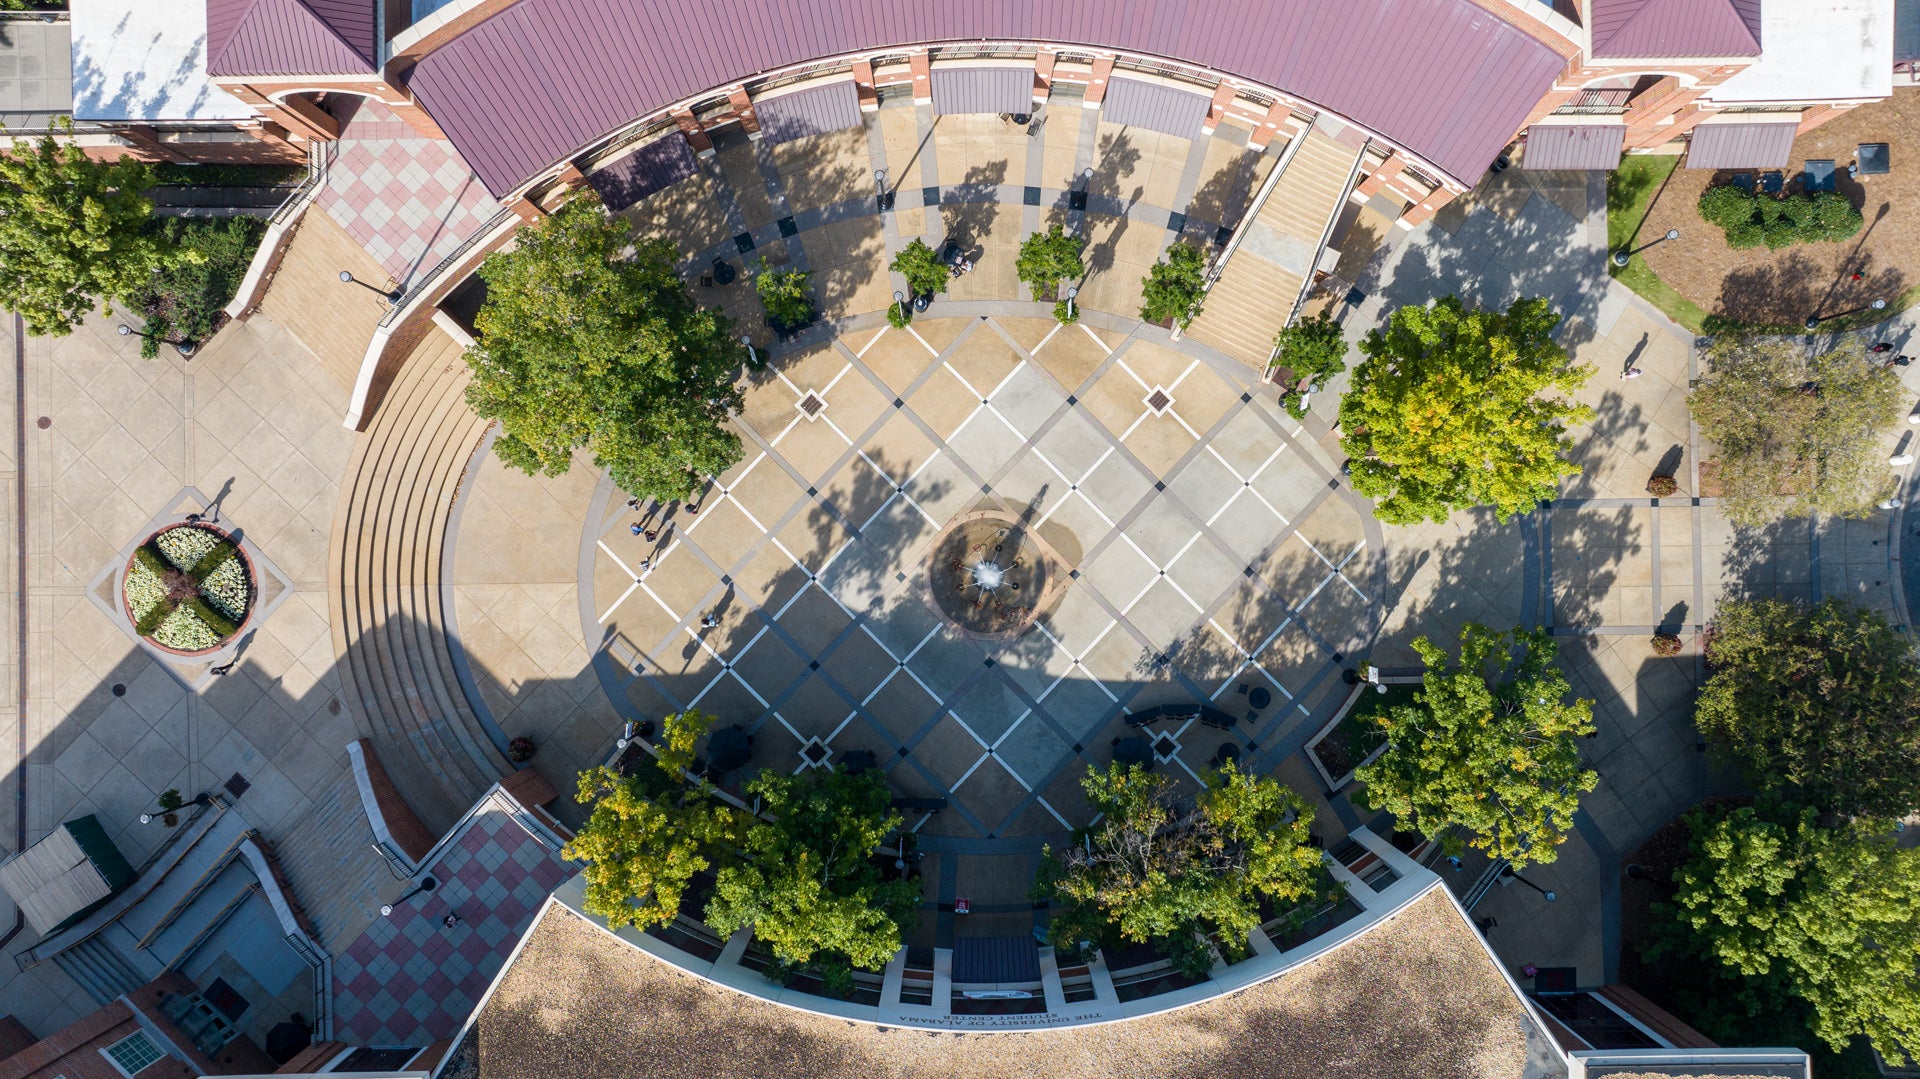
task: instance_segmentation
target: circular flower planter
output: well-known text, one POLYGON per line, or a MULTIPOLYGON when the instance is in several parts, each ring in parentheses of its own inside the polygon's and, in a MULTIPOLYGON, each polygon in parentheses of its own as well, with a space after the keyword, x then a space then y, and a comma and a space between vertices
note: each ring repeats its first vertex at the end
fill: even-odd
POLYGON ((250 622, 257 597, 255 569, 245 551, 226 531, 205 523, 183 523, 159 529, 136 547, 121 575, 122 610, 138 635, 158 649, 173 655, 192 657, 214 653, 243 631, 250 622))

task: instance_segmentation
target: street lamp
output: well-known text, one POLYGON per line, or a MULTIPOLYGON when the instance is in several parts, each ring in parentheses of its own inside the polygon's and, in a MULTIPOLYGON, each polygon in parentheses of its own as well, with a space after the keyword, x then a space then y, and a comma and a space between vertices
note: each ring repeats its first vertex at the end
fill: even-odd
POLYGON ((1887 301, 1883 299, 1875 299, 1865 306, 1857 307, 1830 315, 1822 316, 1815 314, 1808 317, 1804 324, 1805 331, 1814 332, 1821 323, 1849 316, 1869 310, 1879 311, 1887 308, 1887 301))
POLYGON ((438 885, 437 881, 432 875, 427 875, 418 882, 415 887, 405 893, 390 904, 383 904, 380 909, 382 917, 390 917, 397 906, 404 903, 409 899, 419 894, 433 892, 438 885))
POLYGON ((903 292, 896 290, 893 295, 894 301, 899 307, 901 319, 904 321, 910 317, 906 307, 906 298, 903 292))
POLYGON ((350 271, 342 270, 338 275, 340 282, 355 284, 384 297, 390 305, 397 305, 404 294, 403 290, 397 287, 391 290, 384 290, 368 283, 357 279, 350 271))
POLYGON ((197 349, 197 342, 189 338, 183 338, 177 341, 170 341, 162 337, 134 330, 126 324, 122 324, 117 327, 117 331, 120 336, 137 336, 161 344, 170 344, 183 359, 191 357, 197 349))
POLYGON ((1520 882, 1540 893, 1548 903, 1554 902, 1558 899, 1557 892, 1545 889, 1533 882, 1519 875, 1509 864, 1502 868, 1502 877, 1512 879, 1520 882))
POLYGON ((1077 287, 1069 287, 1065 292, 1067 318, 1069 322, 1073 321, 1076 317, 1075 310, 1075 302, 1078 291, 1077 287))
POLYGON ((1613 265, 1617 267, 1623 267, 1627 266, 1632 256, 1649 249, 1662 242, 1678 239, 1680 235, 1679 229, 1670 229, 1664 236, 1657 238, 1638 248, 1630 249, 1622 249, 1614 253, 1611 257, 1613 265))
POLYGON ((884 212, 893 209, 893 194, 889 189, 887 183, 887 170, 878 168, 874 173, 877 193, 877 204, 880 211, 884 212))
POLYGON ((743 334, 740 339, 741 344, 746 347, 749 353, 749 365, 752 367, 758 367, 758 362, 757 353, 751 341, 750 335, 743 334))

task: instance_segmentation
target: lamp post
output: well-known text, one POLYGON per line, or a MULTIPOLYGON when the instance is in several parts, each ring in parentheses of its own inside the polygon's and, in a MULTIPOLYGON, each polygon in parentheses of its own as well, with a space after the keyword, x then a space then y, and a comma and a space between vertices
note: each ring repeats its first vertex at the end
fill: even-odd
POLYGON ((1875 299, 1868 304, 1830 315, 1822 316, 1817 313, 1809 316, 1804 323, 1805 330, 1809 332, 1815 331, 1821 323, 1849 316, 1870 310, 1884 310, 1887 306, 1887 301, 1883 299, 1875 299))
POLYGON ((906 299, 905 294, 901 291, 896 290, 893 295, 894 301, 899 308, 901 317, 904 322, 910 317, 906 305, 906 299))
POLYGON ((749 354, 749 365, 752 367, 758 367, 758 362, 757 353, 751 341, 750 335, 743 334, 740 339, 743 346, 745 346, 749 354))
POLYGON ((1662 242, 1678 239, 1680 235, 1679 229, 1669 229, 1665 235, 1657 238, 1638 248, 1628 249, 1624 248, 1614 253, 1611 257, 1613 265, 1617 267, 1623 267, 1627 266, 1632 256, 1645 251, 1662 242))
POLYGON ((120 324, 117 329, 119 336, 136 336, 162 344, 170 344, 183 359, 190 358, 197 349, 197 342, 189 338, 183 338, 177 341, 171 341, 159 336, 135 330, 125 324, 120 324))
POLYGON ((1512 879, 1524 884, 1541 894, 1547 902, 1554 902, 1558 899, 1557 892, 1545 889, 1517 873, 1511 865, 1503 866, 1502 873, 1503 877, 1512 879))
POLYGON ((1088 167, 1082 171, 1081 176, 1082 186, 1083 190, 1089 190, 1094 174, 1094 168, 1088 167))
POLYGON ((1067 318, 1069 322, 1073 321, 1076 317, 1075 310, 1075 302, 1078 290, 1077 287, 1069 287, 1065 294, 1067 318))
POLYGON ((384 290, 368 283, 357 279, 350 271, 342 270, 338 274, 340 282, 355 284, 367 289, 383 297, 391 305, 396 305, 404 294, 403 290, 397 287, 391 290, 384 290))
POLYGON ((884 212, 892 209, 893 203, 893 195, 887 185, 887 170, 878 168, 874 173, 874 178, 876 185, 878 211, 884 212))
MULTIPOLYGON (((165 808, 166 799, 163 797, 159 813, 144 812, 139 815, 139 823, 143 825, 149 824, 156 819, 164 819, 189 807, 203 807, 209 805, 212 798, 207 792, 201 792, 192 799, 171 809, 165 808)), ((174 820, 166 820, 167 826, 173 826, 174 820)), ((173 794, 177 798, 177 792, 168 792, 173 794)))
POLYGON ((430 874, 423 878, 411 889, 398 898, 391 904, 383 904, 380 909, 381 915, 385 917, 390 917, 397 906, 417 895, 434 891, 438 884, 437 880, 430 874))

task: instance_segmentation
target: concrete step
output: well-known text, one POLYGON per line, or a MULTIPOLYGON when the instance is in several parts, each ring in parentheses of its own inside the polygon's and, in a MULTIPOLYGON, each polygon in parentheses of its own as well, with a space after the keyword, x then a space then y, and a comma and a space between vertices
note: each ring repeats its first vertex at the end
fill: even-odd
POLYGON ((98 937, 93 937, 61 952, 53 961, 82 988, 97 1005, 104 1005, 145 985, 147 981, 109 944, 98 937))
POLYGON ((406 888, 394 878, 383 859, 372 849, 373 836, 351 772, 317 793, 307 812, 285 832, 273 849, 288 890, 299 897, 316 941, 331 954, 340 954, 374 921, 379 903, 406 888))

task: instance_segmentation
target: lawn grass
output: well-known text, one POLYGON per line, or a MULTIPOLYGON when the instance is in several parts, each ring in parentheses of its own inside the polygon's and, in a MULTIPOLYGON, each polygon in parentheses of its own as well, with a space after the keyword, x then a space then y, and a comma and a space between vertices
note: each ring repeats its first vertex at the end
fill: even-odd
MULTIPOLYGON (((1679 163, 1678 155, 1628 155, 1608 177, 1608 251, 1618 251, 1631 245, 1651 203, 1679 163)), ((1618 267, 1608 260, 1609 273, 1679 324, 1697 333, 1704 332, 1710 313, 1687 300, 1655 274, 1640 255, 1635 254, 1626 267, 1618 267)))

